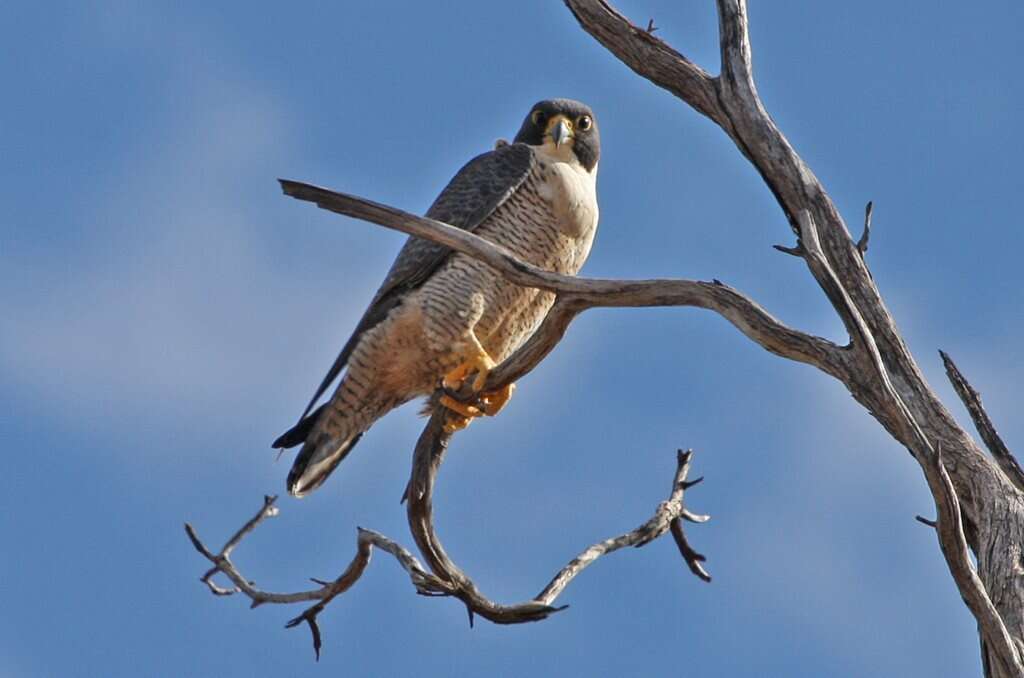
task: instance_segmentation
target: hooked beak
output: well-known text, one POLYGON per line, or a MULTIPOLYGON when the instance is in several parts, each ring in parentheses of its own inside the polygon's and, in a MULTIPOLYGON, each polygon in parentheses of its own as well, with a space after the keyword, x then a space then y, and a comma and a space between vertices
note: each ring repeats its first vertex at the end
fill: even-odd
POLYGON ((563 115, 557 115, 552 118, 548 126, 548 132, 555 144, 557 148, 561 146, 568 141, 574 138, 574 134, 571 121, 563 115))

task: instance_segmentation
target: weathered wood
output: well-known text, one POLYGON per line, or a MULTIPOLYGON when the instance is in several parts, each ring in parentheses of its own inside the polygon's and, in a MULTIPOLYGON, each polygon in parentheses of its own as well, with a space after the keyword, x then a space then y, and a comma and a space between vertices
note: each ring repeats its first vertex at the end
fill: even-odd
MULTIPOLYGON (((1021 640, 1024 636, 1024 568, 1021 564, 1024 530, 1024 495, 956 422, 922 376, 864 262, 870 226, 870 210, 866 215, 864 236, 854 244, 842 218, 815 175, 794 150, 765 109, 756 91, 745 0, 718 0, 721 74, 713 79, 716 99, 711 106, 703 92, 673 85, 675 71, 661 67, 646 68, 629 57, 647 44, 636 28, 602 0, 564 0, 583 28, 644 78, 674 94, 692 107, 716 122, 763 177, 796 233, 800 233, 799 215, 806 213, 817 227, 825 265, 796 248, 841 318, 851 337, 851 370, 836 375, 863 406, 928 469, 928 447, 942 450, 945 471, 950 478, 964 524, 964 536, 977 558, 979 579, 1015 644, 996 647, 985 639, 985 671, 992 676, 1019 675, 1021 640), (878 372, 858 324, 859 317, 884 368, 878 372)), ((949 566, 962 591, 972 583, 961 580, 962 570, 949 566)), ((687 85, 692 76, 680 79, 687 85)), ((984 637, 986 627, 979 618, 984 637)))
POLYGON ((348 567, 333 581, 313 580, 320 588, 288 593, 275 593, 262 590, 240 572, 229 556, 243 539, 268 518, 277 515, 276 496, 266 496, 262 508, 238 530, 218 553, 212 552, 201 540, 191 524, 185 523, 185 531, 195 549, 212 564, 201 579, 215 596, 229 596, 240 592, 250 600, 252 608, 265 604, 287 604, 316 601, 285 625, 289 629, 305 623, 310 630, 317 660, 323 643, 317 617, 334 599, 348 590, 359 580, 369 564, 374 546, 391 554, 407 572, 417 592, 421 595, 455 597, 465 603, 471 626, 476 614, 498 624, 515 624, 539 621, 568 607, 553 604, 569 583, 590 564, 601 557, 627 546, 641 547, 670 531, 689 570, 705 582, 711 580, 703 565, 705 557, 689 546, 681 521, 703 523, 709 516, 694 513, 684 507, 684 492, 701 480, 687 481, 693 452, 678 451, 676 469, 669 498, 659 504, 651 518, 634 530, 590 546, 558 572, 550 582, 532 599, 514 605, 503 605, 488 599, 445 552, 434 526, 432 497, 435 481, 453 434, 444 430, 446 411, 438 406, 425 427, 414 450, 411 475, 405 495, 410 531, 430 569, 425 568, 411 553, 396 542, 374 531, 358 528, 356 553, 348 567), (235 585, 221 588, 213 579, 220 572, 235 585))
MULTIPOLYGON (((635 72, 668 91, 719 125, 758 171, 780 205, 798 239, 797 246, 777 248, 802 259, 845 325, 851 342, 845 347, 783 325, 747 296, 717 281, 661 280, 622 281, 569 278, 533 267, 473 234, 378 203, 297 182, 281 181, 285 193, 327 209, 431 240, 481 260, 514 283, 555 292, 556 303, 536 334, 490 375, 484 390, 494 390, 530 372, 559 343, 575 316, 593 307, 693 306, 717 312, 758 345, 779 356, 812 365, 841 381, 853 395, 919 462, 936 503, 939 518, 932 524, 953 578, 979 626, 986 676, 1024 676, 1021 662, 1024 633, 1024 473, 997 435, 977 396, 949 360, 950 377, 998 462, 987 456, 953 418, 923 378, 864 262, 870 233, 871 207, 866 210, 863 235, 856 244, 827 192, 775 124, 759 99, 754 79, 745 0, 718 0, 721 74, 715 78, 657 38, 651 22, 645 30, 631 23, 604 0, 564 0, 582 27, 635 72), (972 565, 968 549, 973 550, 978 566, 972 565)), ((244 593, 257 605, 266 602, 319 601, 290 624, 309 623, 317 650, 321 641, 315 615, 335 596, 352 585, 365 568, 373 545, 398 557, 421 594, 459 597, 470 611, 500 624, 540 620, 559 609, 551 605, 566 583, 595 558, 626 545, 640 545, 670 530, 691 571, 703 578, 702 557, 687 544, 680 519, 700 519, 681 507, 688 460, 680 459, 672 495, 643 526, 627 534, 594 545, 568 564, 536 598, 518 605, 500 606, 486 598, 448 556, 433 529, 432 488, 450 438, 444 431, 438 407, 417 443, 407 495, 410 528, 430 572, 405 550, 378 534, 360 529, 356 559, 338 579, 316 590, 291 594, 262 593, 240 574, 228 558, 235 544, 273 512, 272 500, 215 555, 186 527, 196 549, 214 565, 202 579, 215 594, 244 593), (221 571, 236 585, 231 589, 218 587, 211 578, 221 571)))

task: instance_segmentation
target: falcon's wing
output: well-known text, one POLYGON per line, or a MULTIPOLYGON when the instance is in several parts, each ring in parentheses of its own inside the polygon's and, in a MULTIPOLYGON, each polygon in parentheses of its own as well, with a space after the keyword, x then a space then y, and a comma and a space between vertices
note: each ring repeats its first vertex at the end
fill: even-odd
MULTIPOLYGON (((526 144, 509 144, 475 157, 460 169, 427 211, 426 216, 468 231, 473 231, 518 189, 530 172, 535 162, 534 150, 526 144)), ((452 250, 427 240, 409 237, 356 328, 318 388, 298 424, 275 441, 274 447, 290 447, 300 443, 306 438, 315 418, 306 416, 343 369, 362 334, 379 323, 407 292, 418 287, 445 261, 452 250)))

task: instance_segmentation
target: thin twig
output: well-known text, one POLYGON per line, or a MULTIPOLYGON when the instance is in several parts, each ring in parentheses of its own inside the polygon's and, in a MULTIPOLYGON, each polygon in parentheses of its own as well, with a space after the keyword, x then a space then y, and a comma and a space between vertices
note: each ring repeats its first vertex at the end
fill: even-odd
MULTIPOLYGON (((677 452, 677 469, 673 484, 673 489, 668 499, 659 505, 653 517, 644 524, 630 532, 596 543, 583 551, 560 571, 542 591, 535 597, 536 601, 550 604, 577 574, 600 557, 627 546, 642 547, 662 535, 670 529, 678 544, 681 540, 680 552, 691 571, 704 581, 711 582, 711 577, 699 564, 707 559, 687 545, 681 522, 684 513, 683 498, 685 490, 694 485, 686 482, 692 456, 692 450, 677 452)), ((699 516, 702 523, 708 516, 699 516)))
POLYGON ((870 235, 873 210, 873 202, 870 201, 866 204, 863 231, 856 245, 858 251, 862 257, 867 253, 870 235))
POLYGON ((409 575, 417 592, 426 595, 448 595, 448 587, 444 582, 425 570, 414 556, 395 542, 376 532, 359 528, 357 534, 357 552, 349 566, 333 581, 314 580, 321 588, 293 593, 273 593, 259 589, 239 572, 226 551, 234 548, 266 518, 277 515, 276 496, 266 496, 261 510, 231 537, 220 553, 213 554, 200 539, 192 525, 186 523, 185 531, 196 550, 213 563, 213 567, 205 573, 201 579, 215 595, 229 595, 241 593, 250 599, 252 608, 265 604, 290 604, 299 602, 318 601, 286 625, 288 629, 304 622, 309 626, 312 635, 315 654, 319 660, 321 644, 321 633, 317 623, 317 616, 332 599, 349 589, 361 576, 369 562, 374 546, 392 554, 409 575), (230 589, 218 586, 211 578, 221 572, 234 583, 235 587, 230 589))
POLYGON ((772 246, 776 250, 786 254, 800 258, 804 257, 805 253, 801 245, 790 247, 777 244, 772 246))
POLYGON ((457 597, 466 605, 471 625, 475 614, 497 623, 509 624, 539 621, 568 606, 553 606, 555 599, 575 576, 597 558, 625 546, 642 546, 671 530, 689 569, 706 582, 711 579, 700 564, 706 559, 687 545, 681 521, 705 522, 709 517, 690 512, 683 505, 684 492, 699 481, 686 481, 693 452, 678 452, 676 472, 669 499, 658 506, 653 517, 635 530, 592 546, 571 562, 534 599, 514 605, 501 605, 486 598, 471 580, 447 556, 434 528, 432 502, 433 486, 451 435, 443 431, 444 412, 437 407, 417 445, 408 491, 410 529, 433 572, 428 571, 410 552, 392 540, 374 531, 358 528, 357 552, 344 572, 332 581, 313 579, 321 588, 294 593, 270 593, 257 588, 240 573, 225 551, 229 547, 233 549, 266 518, 278 514, 274 504, 276 497, 266 497, 262 509, 233 535, 221 552, 215 554, 206 547, 189 523, 185 528, 193 547, 214 565, 201 579, 216 596, 241 593, 249 598, 253 607, 267 603, 282 604, 317 601, 286 624, 286 629, 306 624, 311 633, 315 655, 318 660, 323 642, 318 616, 332 600, 352 587, 368 566, 374 546, 391 554, 408 574, 417 592, 422 595, 457 597), (218 587, 211 578, 218 573, 224 573, 236 586, 232 589, 218 587))
POLYGON ((687 58, 640 26, 634 24, 604 0, 591 1, 573 0, 564 0, 566 5, 583 28, 625 64, 639 74, 649 77, 649 73, 657 73, 656 83, 674 94, 691 102, 696 110, 721 124, 727 124, 727 119, 719 104, 715 90, 715 79, 687 58), (622 34, 630 36, 629 46, 625 46, 621 39, 622 34))

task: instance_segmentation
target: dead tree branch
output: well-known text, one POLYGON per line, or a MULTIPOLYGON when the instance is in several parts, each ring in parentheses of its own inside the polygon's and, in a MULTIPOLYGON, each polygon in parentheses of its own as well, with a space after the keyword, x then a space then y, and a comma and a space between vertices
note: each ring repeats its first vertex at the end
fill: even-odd
POLYGON ((1024 675, 1024 665, 1021 661, 1020 650, 1008 630, 972 563, 963 527, 960 506, 955 489, 943 463, 941 446, 923 460, 922 465, 936 504, 937 518, 935 525, 940 547, 955 582, 965 603, 978 622, 983 647, 987 648, 987 659, 997 663, 988 669, 998 671, 993 675, 1018 676, 1024 675))
POLYGON ((558 302, 539 331, 514 355, 490 375, 485 390, 492 390, 520 377, 535 366, 558 342, 575 315, 589 308, 602 307, 692 306, 716 312, 765 349, 780 356, 813 365, 836 377, 847 369, 844 349, 827 340, 789 328, 744 294, 718 281, 711 282, 661 279, 632 281, 582 278, 557 274, 520 261, 503 248, 464 230, 363 198, 290 180, 279 180, 284 193, 298 199, 315 203, 321 208, 436 242, 483 261, 514 283, 555 292, 558 302))
POLYGON ((983 406, 980 395, 965 378, 948 354, 939 350, 947 375, 957 394, 967 409, 980 436, 1006 476, 1018 489, 1024 491, 1024 470, 1005 444, 983 406))
POLYGON ((348 567, 333 581, 313 580, 320 588, 292 593, 273 593, 261 590, 240 572, 230 558, 231 551, 265 519, 277 515, 276 496, 266 496, 261 510, 231 537, 219 553, 214 553, 201 541, 192 525, 186 523, 185 530, 195 549, 214 565, 200 578, 215 595, 243 594, 250 599, 252 608, 265 604, 286 604, 317 601, 286 624, 287 629, 306 623, 310 631, 317 660, 323 643, 317 617, 332 600, 352 587, 368 566, 374 546, 391 554, 407 573, 418 594, 459 598, 466 606, 471 626, 477 614, 497 624, 512 624, 539 621, 569 606, 555 607, 553 602, 580 572, 600 557, 627 546, 642 547, 670 530, 689 569, 707 583, 711 578, 702 565, 706 558, 688 545, 681 521, 706 522, 710 517, 691 512, 684 505, 684 492, 701 480, 687 481, 693 451, 678 451, 676 469, 669 498, 658 505, 652 518, 632 531, 590 546, 563 568, 539 594, 530 600, 512 605, 501 605, 488 599, 474 583, 447 555, 435 531, 432 500, 434 484, 452 435, 444 431, 444 411, 437 407, 416 445, 407 495, 409 524, 414 538, 432 571, 428 571, 409 551, 390 539, 374 531, 358 528, 356 553, 348 567), (221 572, 234 584, 233 588, 219 587, 212 578, 221 572))
POLYGON ((371 530, 357 528, 357 552, 349 566, 335 580, 328 582, 313 579, 321 588, 291 593, 272 593, 257 588, 254 583, 242 575, 230 559, 230 552, 265 519, 277 515, 276 496, 266 496, 261 510, 237 532, 217 554, 212 553, 202 542, 191 524, 185 523, 186 533, 197 551, 214 564, 201 578, 215 595, 231 595, 240 592, 251 600, 251 609, 264 604, 290 604, 299 602, 318 601, 297 617, 288 622, 286 627, 291 628, 303 622, 307 623, 312 633, 315 655, 319 659, 321 644, 321 636, 316 617, 334 598, 348 590, 360 577, 369 563, 374 546, 393 555, 409 576, 418 593, 425 595, 448 595, 448 588, 444 582, 425 570, 416 558, 400 545, 384 536, 371 530), (220 587, 212 579, 217 573, 222 573, 234 584, 233 588, 220 587))
MULTIPOLYGON (((1024 574, 1016 561, 1024 545, 1024 500, 1006 461, 994 465, 953 418, 925 381, 863 261, 870 233, 871 208, 866 209, 864 234, 856 244, 820 182, 774 123, 756 92, 746 0, 717 0, 722 73, 701 83, 700 90, 690 86, 694 76, 683 67, 690 62, 678 54, 679 68, 646 67, 632 56, 649 48, 647 39, 604 0, 564 0, 582 28, 638 74, 670 92, 718 124, 761 175, 800 239, 796 248, 782 249, 803 257, 811 273, 843 321, 851 337, 849 370, 831 373, 845 384, 852 394, 921 464, 937 502, 942 497, 930 469, 937 449, 941 447, 943 471, 951 480, 968 546, 978 555, 978 576, 985 594, 1017 644, 1024 635, 1024 574), (806 224, 813 224, 819 251, 809 256, 811 248, 806 239, 806 224), (704 92, 709 86, 717 94, 710 105, 704 92), (687 86, 673 85, 676 78, 687 86)), ((1014 643, 992 642, 988 623, 979 617, 986 648, 986 675, 999 676, 1021 675, 1014 643)), ((953 576, 962 592, 973 585, 947 554, 953 576)), ((971 607, 973 613, 982 615, 982 608, 971 607)))
MULTIPOLYGON (((783 325, 747 296, 717 281, 661 280, 616 281, 564 277, 524 264, 506 251, 470 233, 372 201, 296 182, 281 181, 285 193, 332 211, 425 238, 482 261, 516 284, 555 292, 556 302, 544 323, 531 339, 489 376, 484 391, 495 390, 529 372, 556 346, 577 314, 594 307, 693 306, 717 312, 759 346, 783 358, 810 364, 836 378, 920 464, 937 505, 936 530, 952 576, 980 627, 986 676, 1023 676, 1021 649, 1024 636, 1024 571, 1019 562, 1024 549, 1024 475, 996 434, 975 393, 949 361, 950 376, 998 463, 985 454, 954 419, 924 379, 876 285, 863 257, 870 237, 871 206, 866 210, 863 235, 854 242, 841 216, 818 179, 775 124, 756 92, 746 0, 716 0, 719 15, 720 75, 713 76, 642 27, 631 23, 605 0, 564 0, 581 27, 636 73, 669 92, 717 124, 761 175, 797 236, 797 246, 777 248, 800 257, 844 324, 851 341, 844 347, 783 325), (969 560, 971 549, 978 560, 976 569, 969 560)), ((628 534, 595 545, 573 560, 534 600, 506 607, 489 601, 447 555, 433 528, 431 499, 434 481, 450 439, 435 413, 417 443, 408 491, 408 517, 414 538, 433 576, 430 593, 458 597, 470 611, 500 624, 534 621, 559 610, 551 605, 569 580, 600 555, 671 531, 690 569, 702 577, 701 558, 686 542, 681 519, 696 518, 681 507, 687 464, 681 456, 672 494, 649 522, 628 534)), ((338 580, 316 591, 282 595, 320 601, 293 623, 308 622, 318 643, 317 612, 361 574, 370 553, 360 540, 360 554, 338 580)), ((254 589, 230 564, 230 549, 266 516, 261 513, 215 556, 188 530, 196 548, 215 565, 204 579, 215 593, 230 593, 208 580, 220 570, 257 605, 254 589)))

